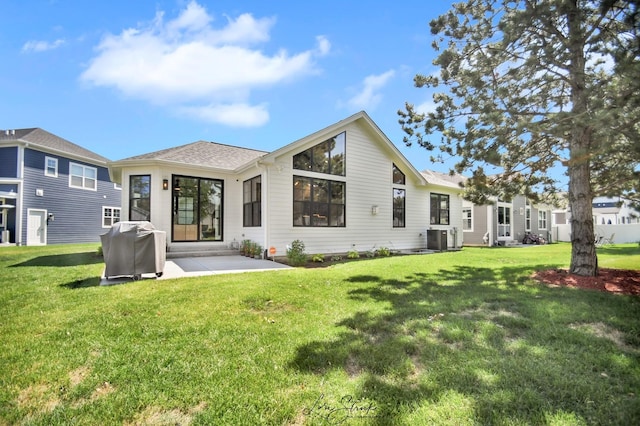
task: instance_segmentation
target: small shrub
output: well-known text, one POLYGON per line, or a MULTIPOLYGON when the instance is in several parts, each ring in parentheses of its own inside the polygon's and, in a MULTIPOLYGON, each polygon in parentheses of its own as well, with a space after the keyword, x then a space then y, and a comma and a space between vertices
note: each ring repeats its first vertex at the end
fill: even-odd
POLYGON ((390 249, 386 247, 381 247, 377 249, 376 253, 378 256, 382 256, 385 257, 390 256, 390 249))
POLYGON ((375 252, 373 250, 369 250, 365 252, 366 257, 371 258, 375 257, 375 252))
POLYGON ((312 261, 318 263, 323 263, 324 261, 324 254, 316 254, 312 256, 312 261))
POLYGON ((305 244, 300 240, 294 240, 291 244, 287 249, 286 255, 291 266, 300 266, 305 264, 307 260, 307 256, 305 252, 305 244))
POLYGON ((350 250, 347 254, 347 258, 352 259, 356 259, 360 257, 359 252, 356 250, 350 250))
POLYGON ((338 255, 334 255, 331 257, 331 261, 336 262, 338 262, 342 260, 342 256, 338 255))
POLYGON ((96 256, 103 257, 103 247, 101 246, 99 246, 96 253, 96 256))

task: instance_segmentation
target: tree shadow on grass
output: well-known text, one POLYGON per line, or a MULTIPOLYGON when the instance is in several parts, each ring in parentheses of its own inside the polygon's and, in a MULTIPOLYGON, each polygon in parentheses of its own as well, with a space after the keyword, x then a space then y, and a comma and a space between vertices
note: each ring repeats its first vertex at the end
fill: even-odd
MULTIPOLYGON (((306 410, 308 417, 318 416, 329 423, 337 420, 328 414, 357 417, 364 405, 376 408, 367 412, 370 422, 378 424, 397 423, 413 413, 434 423, 474 422, 481 424, 511 423, 544 424, 556 416, 596 423, 610 420, 611 401, 618 399, 622 405, 626 399, 619 388, 629 384, 640 387, 640 378, 630 365, 611 366, 601 360, 620 356, 615 347, 578 329, 566 325, 576 320, 575 311, 586 311, 596 321, 606 321, 607 313, 592 308, 594 294, 526 285, 531 267, 477 268, 459 266, 432 274, 420 273, 389 280, 371 275, 354 276, 350 281, 364 285, 350 292, 349 297, 362 301, 364 309, 336 324, 341 332, 333 339, 310 342, 297 348, 296 356, 289 366, 300 371, 321 375, 334 371, 342 371, 360 384, 354 395, 322 395, 322 404, 306 410), (604 369, 626 378, 616 384, 598 379, 604 369), (343 409, 345 397, 354 406, 356 410, 343 409)), ((625 407, 614 424, 640 419, 640 402, 625 407)))
POLYGON ((11 266, 9 267, 32 267, 36 266, 59 267, 64 267, 97 264, 104 262, 103 257, 98 255, 94 252, 80 252, 82 253, 77 253, 53 255, 39 256, 11 266))

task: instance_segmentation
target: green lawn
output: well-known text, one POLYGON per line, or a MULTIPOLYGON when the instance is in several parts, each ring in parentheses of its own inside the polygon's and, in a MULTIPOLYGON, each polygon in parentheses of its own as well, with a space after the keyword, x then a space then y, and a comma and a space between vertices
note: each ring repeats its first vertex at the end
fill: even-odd
MULTIPOLYGON (((145 280, 107 287, 98 286, 103 264, 94 245, 0 248, 0 424, 54 425, 67 424, 364 425, 467 425, 548 425, 640 424, 640 298, 564 288, 550 288, 533 283, 529 277, 534 270, 568 265, 571 246, 564 244, 518 248, 466 248, 460 252, 370 259, 323 268, 222 275, 174 280, 145 280)), ((600 267, 640 268, 640 247, 629 244, 598 249, 600 267)))

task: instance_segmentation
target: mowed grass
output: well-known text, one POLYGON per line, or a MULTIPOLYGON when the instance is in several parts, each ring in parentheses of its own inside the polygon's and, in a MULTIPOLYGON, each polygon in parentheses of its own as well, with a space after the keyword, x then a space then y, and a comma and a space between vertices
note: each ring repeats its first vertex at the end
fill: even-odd
MULTIPOLYGON (((521 248, 466 248, 459 252, 371 259, 323 268, 221 275, 172 280, 143 280, 115 286, 98 286, 104 263, 95 255, 97 244, 60 246, 0 248, 0 424, 57 425, 67 424, 364 425, 529 425, 640 424, 640 298, 540 285, 530 279, 533 270, 568 266, 571 248, 567 243, 521 248)), ((637 244, 610 246, 598 250, 600 267, 640 269, 640 249, 637 244)))

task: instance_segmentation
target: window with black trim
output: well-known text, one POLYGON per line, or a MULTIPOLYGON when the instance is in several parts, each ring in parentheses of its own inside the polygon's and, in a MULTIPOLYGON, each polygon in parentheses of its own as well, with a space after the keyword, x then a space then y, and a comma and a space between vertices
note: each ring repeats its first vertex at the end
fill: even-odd
POLYGON ((394 163, 393 165, 393 183, 396 184, 400 184, 404 185, 405 183, 405 175, 394 163))
POLYGON ((129 196, 129 220, 134 221, 150 221, 150 175, 130 175, 129 196))
POLYGON ((345 195, 346 183, 337 181, 307 177, 297 176, 293 176, 293 226, 312 227, 345 227, 345 221, 346 197, 345 195))
POLYGON ((341 176, 345 176, 345 161, 346 139, 346 132, 343 132, 338 135, 293 156, 293 169, 308 171, 341 176))
POLYGON ((257 227, 261 226, 261 176, 257 176, 243 182, 243 227, 257 227))
POLYGON ((449 205, 450 207, 449 195, 433 193, 431 193, 430 198, 430 224, 443 225, 449 225, 449 205))
POLYGON ((406 211, 405 207, 406 193, 406 189, 393 188, 393 228, 405 227, 405 215, 406 211))

